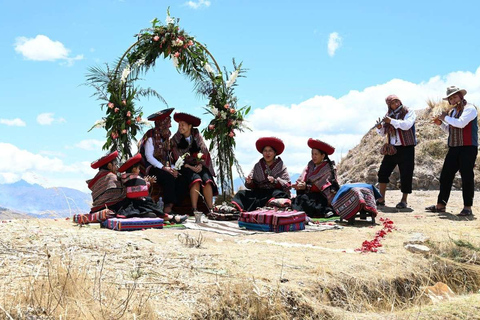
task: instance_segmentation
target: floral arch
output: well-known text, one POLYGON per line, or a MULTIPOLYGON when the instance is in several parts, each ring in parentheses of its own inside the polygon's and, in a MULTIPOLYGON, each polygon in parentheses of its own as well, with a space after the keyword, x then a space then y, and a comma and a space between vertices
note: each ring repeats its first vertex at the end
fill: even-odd
POLYGON ((250 110, 249 106, 238 108, 234 89, 237 77, 242 75, 245 70, 233 60, 234 71, 229 74, 225 68, 223 73, 217 62, 205 46, 179 27, 179 19, 172 18, 168 10, 165 25, 155 18, 151 27, 140 31, 137 35, 137 39, 114 64, 114 67, 106 66, 106 70, 96 67, 90 68, 87 77, 87 84, 95 88, 97 100, 102 100, 101 108, 106 110, 106 116, 91 128, 102 127, 106 130, 106 142, 102 149, 113 151, 118 150, 123 161, 132 156, 132 143, 137 141, 136 135, 148 122, 142 119, 143 111, 136 105, 141 97, 154 96, 165 102, 157 92, 150 88, 140 88, 135 83, 141 75, 153 67, 158 58, 171 59, 175 68, 193 81, 196 92, 208 99, 208 104, 204 109, 213 116, 209 124, 202 132, 205 139, 210 141, 209 148, 215 163, 218 181, 225 196, 234 192, 233 179, 233 166, 243 178, 240 166, 234 155, 235 141, 235 132, 245 130, 244 119, 250 110))

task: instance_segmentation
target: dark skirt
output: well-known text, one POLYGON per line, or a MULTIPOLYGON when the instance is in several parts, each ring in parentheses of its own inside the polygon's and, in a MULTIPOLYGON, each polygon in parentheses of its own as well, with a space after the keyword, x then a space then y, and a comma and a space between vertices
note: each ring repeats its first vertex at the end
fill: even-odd
POLYGON ((178 203, 182 203, 183 199, 189 194, 190 189, 194 183, 199 182, 203 188, 207 183, 211 183, 213 195, 218 195, 218 188, 212 176, 207 168, 203 167, 201 171, 197 173, 187 168, 182 168, 176 182, 176 191, 178 203))
POLYGON ((122 206, 118 208, 114 211, 117 213, 117 217, 121 216, 126 218, 139 217, 146 217, 150 218, 159 217, 164 217, 164 214, 160 207, 149 197, 145 197, 143 198, 136 198, 126 199, 122 202, 122 206))
POLYGON ((316 218, 324 218, 335 213, 332 207, 328 206, 328 202, 325 196, 318 192, 311 192, 309 193, 298 194, 292 201, 292 209, 299 211, 304 211, 309 217, 316 218))
POLYGON ((279 189, 253 189, 251 190, 241 190, 237 192, 232 200, 232 204, 242 211, 253 211, 260 207, 264 207, 270 199, 275 198, 290 198, 289 194, 283 190, 279 189))

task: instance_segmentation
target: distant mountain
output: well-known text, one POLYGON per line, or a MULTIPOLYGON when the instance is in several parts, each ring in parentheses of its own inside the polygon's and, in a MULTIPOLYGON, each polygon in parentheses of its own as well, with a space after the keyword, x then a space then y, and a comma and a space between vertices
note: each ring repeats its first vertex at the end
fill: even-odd
POLYGON ((13 211, 39 217, 51 218, 52 217, 65 217, 80 213, 85 213, 90 211, 91 195, 78 190, 64 187, 52 188, 45 188, 37 184, 30 184, 23 180, 10 184, 0 184, 0 207, 7 208, 13 211))

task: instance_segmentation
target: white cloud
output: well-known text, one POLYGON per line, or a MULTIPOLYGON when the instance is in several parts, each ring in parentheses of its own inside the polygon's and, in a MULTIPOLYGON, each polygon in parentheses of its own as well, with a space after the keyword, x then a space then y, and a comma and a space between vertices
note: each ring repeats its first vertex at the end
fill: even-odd
POLYGON ((98 140, 94 139, 86 139, 88 140, 83 140, 76 144, 75 143, 75 147, 86 150, 101 150, 103 146, 105 143, 105 141, 98 140))
POLYGON ((361 139, 374 125, 377 118, 384 116, 387 110, 384 98, 391 94, 395 94, 399 96, 405 106, 417 110, 426 108, 428 100, 439 101, 445 94, 446 87, 454 85, 467 89, 467 101, 480 105, 480 68, 475 72, 454 72, 442 77, 438 76, 433 77, 427 81, 418 84, 398 79, 391 80, 386 83, 366 88, 362 91, 352 91, 341 97, 337 98, 330 96, 316 96, 291 106, 274 104, 261 108, 256 108, 247 118, 247 125, 253 130, 237 134, 236 157, 240 162, 246 175, 255 163, 261 158, 261 154, 256 151, 254 143, 257 139, 263 136, 276 136, 282 139, 287 147, 281 156, 287 166, 290 174, 299 173, 310 159, 310 149, 307 145, 308 138, 317 138, 332 144, 336 149, 332 158, 338 162, 349 150, 357 145, 361 139))
POLYGON ((341 45, 342 43, 342 39, 337 32, 334 32, 329 35, 328 46, 328 52, 329 56, 333 57, 335 54, 337 50, 341 45))
POLYGON ((37 122, 41 125, 50 125, 54 122, 61 123, 65 123, 66 121, 65 119, 61 117, 59 118, 54 118, 54 113, 42 113, 37 116, 37 122))
POLYGON ((38 35, 34 38, 20 37, 16 38, 15 47, 15 51, 21 54, 26 60, 41 61, 49 61, 64 60, 66 65, 72 65, 75 60, 82 60, 84 55, 78 55, 74 57, 70 57, 70 50, 66 48, 61 42, 52 40, 44 35, 38 35))
POLYGON ((26 125, 26 123, 22 120, 20 118, 16 118, 14 119, 0 119, 0 124, 4 124, 8 126, 14 126, 25 127, 26 125))
POLYGON ((185 4, 191 8, 196 9, 203 7, 209 7, 211 3, 210 1, 206 0, 200 0, 196 1, 189 1, 185 4))

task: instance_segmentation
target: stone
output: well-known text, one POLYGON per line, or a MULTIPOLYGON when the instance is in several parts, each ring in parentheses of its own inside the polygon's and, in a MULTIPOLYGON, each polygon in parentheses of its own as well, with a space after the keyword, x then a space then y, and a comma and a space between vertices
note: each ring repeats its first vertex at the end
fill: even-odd
POLYGON ((409 240, 404 242, 404 245, 411 244, 423 244, 430 239, 429 238, 429 237, 421 233, 413 233, 409 240))
POLYGON ((415 244, 406 244, 404 248, 413 253, 428 253, 430 250, 427 246, 423 245, 415 244))

